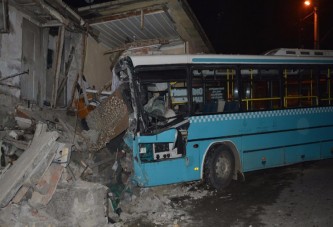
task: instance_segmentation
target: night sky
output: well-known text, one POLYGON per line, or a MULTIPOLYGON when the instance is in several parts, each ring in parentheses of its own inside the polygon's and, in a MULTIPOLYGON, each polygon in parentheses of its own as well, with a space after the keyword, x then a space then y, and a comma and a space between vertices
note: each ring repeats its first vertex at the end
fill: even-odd
MULTIPOLYGON (((306 8, 303 4, 304 0, 203 0, 187 0, 216 51, 216 53, 231 54, 260 54, 268 50, 284 47, 287 48, 313 48, 313 16, 311 16, 304 20, 303 19, 313 11, 313 7, 306 8)), ((333 0, 317 0, 318 10, 320 49, 333 49, 333 0)), ((89 5, 83 0, 67 0, 66 2, 75 7, 89 5)), ((94 3, 100 3, 108 0, 95 0, 94 3)))
MULTIPOLYGON (((189 3, 213 45, 217 53, 246 54, 259 54, 269 50, 283 47, 288 48, 313 48, 313 15, 303 21, 301 20, 313 11, 313 8, 306 8, 303 3, 303 0, 210 0, 206 1, 200 0, 189 0, 189 3)), ((323 39, 320 43, 321 49, 333 49, 333 0, 320 0, 318 7, 319 29, 320 37, 318 38, 323 39)))

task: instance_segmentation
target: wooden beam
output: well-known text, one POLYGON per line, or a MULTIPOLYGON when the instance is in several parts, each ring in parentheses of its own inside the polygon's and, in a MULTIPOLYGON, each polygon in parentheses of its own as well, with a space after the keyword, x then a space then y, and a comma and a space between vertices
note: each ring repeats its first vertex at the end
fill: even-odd
POLYGON ((64 44, 64 40, 65 26, 61 26, 60 28, 60 32, 58 35, 57 49, 56 68, 55 73, 55 77, 52 95, 52 100, 51 107, 56 107, 56 105, 58 94, 57 96, 59 81, 59 77, 61 68, 62 56, 64 44))
POLYGON ((146 8, 138 9, 133 10, 124 12, 96 18, 88 20, 86 21, 91 25, 98 23, 109 21, 122 19, 130 17, 139 16, 140 16, 143 14, 147 14, 160 12, 164 12, 165 8, 163 5, 158 5, 154 6, 151 6, 146 8))
POLYGON ((140 40, 125 44, 124 45, 120 47, 114 48, 105 52, 104 51, 104 55, 111 54, 115 52, 123 51, 131 48, 135 48, 147 46, 161 44, 169 44, 169 41, 165 39, 148 39, 146 40, 140 40))
POLYGON ((69 70, 72 63, 73 57, 75 52, 75 48, 73 47, 72 47, 69 55, 67 63, 65 65, 65 78, 62 79, 59 86, 58 90, 58 94, 57 98, 59 98, 61 94, 61 93, 64 88, 66 84, 67 83, 69 70))
POLYGON ((74 100, 76 88, 78 81, 82 76, 83 74, 85 58, 86 54, 87 38, 88 34, 87 33, 83 33, 82 36, 82 48, 81 63, 79 73, 77 75, 76 79, 73 84, 72 89, 72 93, 71 98, 68 104, 67 109, 68 110, 70 110, 72 106, 74 100))

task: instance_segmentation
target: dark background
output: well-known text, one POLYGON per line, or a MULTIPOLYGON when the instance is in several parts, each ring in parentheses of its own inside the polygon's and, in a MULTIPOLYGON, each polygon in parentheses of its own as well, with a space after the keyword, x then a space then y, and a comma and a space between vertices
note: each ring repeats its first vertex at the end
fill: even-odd
MULTIPOLYGON (((188 2, 203 28, 217 53, 232 54, 260 54, 268 50, 279 48, 313 48, 313 15, 303 19, 313 11, 313 7, 304 7, 304 0, 188 0, 188 2)), ((320 49, 333 49, 333 0, 315 0, 318 8, 320 49)), ((68 0, 64 2, 75 8, 89 5, 85 0, 68 0)), ((94 0, 93 4, 107 2, 107 0, 94 0)))

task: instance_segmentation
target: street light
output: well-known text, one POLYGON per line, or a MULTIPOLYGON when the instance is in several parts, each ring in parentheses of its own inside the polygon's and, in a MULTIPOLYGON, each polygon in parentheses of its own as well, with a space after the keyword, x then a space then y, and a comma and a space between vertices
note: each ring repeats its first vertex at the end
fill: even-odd
POLYGON ((303 2, 306 7, 311 7, 309 6, 313 5, 313 12, 309 15, 304 18, 306 18, 312 15, 313 13, 314 17, 314 49, 319 49, 319 40, 318 23, 318 15, 317 10, 318 12, 318 7, 316 5, 312 4, 312 2, 308 0, 303 2))

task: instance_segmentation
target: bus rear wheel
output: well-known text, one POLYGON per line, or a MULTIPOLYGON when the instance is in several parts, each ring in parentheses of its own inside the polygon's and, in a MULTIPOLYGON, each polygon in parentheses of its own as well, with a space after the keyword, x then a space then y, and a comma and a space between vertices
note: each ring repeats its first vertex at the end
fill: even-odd
POLYGON ((234 172, 235 166, 233 154, 231 152, 228 148, 224 146, 221 146, 209 153, 205 165, 205 175, 204 175, 206 183, 210 186, 218 190, 219 190, 223 189, 229 185, 232 179, 234 172))

